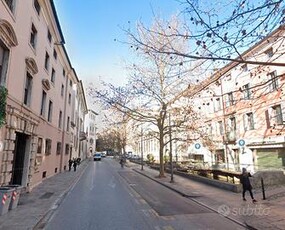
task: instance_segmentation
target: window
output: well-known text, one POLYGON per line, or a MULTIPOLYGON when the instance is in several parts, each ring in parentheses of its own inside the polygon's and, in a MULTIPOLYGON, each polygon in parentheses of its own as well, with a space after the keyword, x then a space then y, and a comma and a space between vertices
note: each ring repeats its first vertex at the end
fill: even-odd
POLYGON ((48 112, 48 121, 51 122, 52 121, 52 117, 53 103, 52 101, 49 101, 48 112))
POLYGON ((224 131, 223 122, 221 121, 218 122, 219 134, 222 135, 224 134, 224 131))
POLYGON ((61 142, 57 142, 56 154, 59 155, 61 153, 61 149, 62 143, 61 142))
POLYGON ((73 85, 72 80, 69 81, 70 87, 72 87, 72 83, 73 85))
POLYGON ((52 37, 49 29, 48 29, 47 33, 47 37, 50 44, 52 40, 52 37))
POLYGON ((269 81, 270 79, 269 88, 270 92, 274 91, 278 89, 278 82, 277 73, 278 72, 274 71, 270 73, 269 74, 269 81))
POLYGON ((51 78, 51 82, 54 83, 55 83, 55 71, 53 67, 52 69, 51 78))
POLYGON ((248 130, 253 130, 254 128, 254 121, 253 114, 251 111, 250 113, 246 113, 244 116, 244 127, 245 131, 248 130))
POLYGON ((283 124, 283 119, 281 107, 280 105, 275 105, 277 106, 272 107, 272 117, 277 125, 279 125, 283 124))
POLYGON ((233 93, 231 92, 227 94, 226 97, 226 107, 228 107, 232 105, 234 105, 233 93))
POLYGON ((71 104, 71 94, 69 93, 68 99, 68 103, 71 104))
POLYGON ((215 111, 217 111, 221 110, 221 103, 220 98, 216 98, 215 100, 214 107, 215 111))
POLYGON ((49 65, 50 59, 49 55, 46 51, 45 60, 45 69, 48 70, 49 69, 49 65))
POLYGON ((212 136, 213 132, 212 125, 210 124, 208 124, 206 128, 206 133, 210 136, 212 136))
POLYGON ((0 40, 0 85, 5 85, 6 79, 6 75, 8 64, 9 50, 3 45, 2 44, 0 40))
POLYGON ((46 139, 45 145, 46 143, 45 148, 45 153, 46 155, 50 155, 51 153, 52 140, 50 139, 46 139))
POLYGON ((231 117, 229 120, 229 125, 230 131, 236 131, 236 121, 235 117, 231 117))
POLYGON ((273 48, 272 47, 270 48, 264 52, 268 58, 272 57, 273 55, 273 48))
POLYGON ((65 78, 66 71, 65 73, 65 69, 63 69, 63 75, 65 78))
POLYGON ((67 122, 67 131, 69 131, 70 123, 70 117, 68 115, 67 122))
POLYGON ((251 96, 250 88, 249 84, 247 84, 242 87, 243 89, 244 99, 248 100, 249 98, 250 100, 251 96))
POLYGON ((32 76, 28 73, 27 72, 26 81, 24 92, 24 104, 28 106, 29 106, 31 101, 32 87, 32 80, 33 80, 32 76))
POLYGON ((37 31, 33 23, 32 25, 31 31, 30 42, 31 46, 35 49, 36 48, 37 36, 37 31))
POLYGON ((58 127, 61 128, 62 128, 62 111, 60 111, 59 114, 58 127))
POLYGON ((55 49, 54 48, 53 55, 55 59, 56 61, 57 59, 57 53, 55 49))
POLYGON ((62 83, 61 90, 61 95, 63 98, 64 94, 64 85, 62 83))
POLYGON ((247 72, 248 71, 248 67, 247 64, 245 64, 241 66, 241 68, 243 72, 247 72))
POLYGON ((66 144, 65 149, 65 153, 66 155, 69 154, 69 144, 66 144))
POLYGON ((34 6, 36 10, 38 15, 40 14, 41 8, 39 3, 38 0, 34 0, 34 6))
POLYGON ((42 94, 41 109, 40 114, 41 116, 45 116, 45 112, 46 102, 46 97, 47 95, 45 91, 43 91, 42 94))
POLYGON ((15 10, 15 0, 4 0, 7 5, 11 11, 13 14, 15 10))
POLYGON ((39 137, 38 139, 37 152, 38 153, 42 153, 42 147, 43 139, 39 137))

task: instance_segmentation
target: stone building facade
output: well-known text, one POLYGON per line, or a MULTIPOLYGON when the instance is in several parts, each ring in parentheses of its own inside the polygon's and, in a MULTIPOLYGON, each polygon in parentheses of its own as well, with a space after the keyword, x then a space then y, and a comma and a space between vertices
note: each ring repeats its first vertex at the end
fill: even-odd
POLYGON ((65 41, 61 29, 53 0, 29 0, 25 1, 11 0, 1 0, 0 5, 0 80, 1 90, 7 90, 8 94, 5 103, 4 123, 0 129, 0 185, 20 184, 29 190, 47 178, 65 170, 69 157, 78 156, 78 151, 74 152, 74 140, 79 141, 78 133, 82 126, 75 133, 72 129, 71 124, 75 109, 75 100, 79 111, 76 117, 84 123, 84 117, 87 110, 83 87, 71 63, 64 45, 65 41), (75 92, 80 87, 80 94, 75 92))

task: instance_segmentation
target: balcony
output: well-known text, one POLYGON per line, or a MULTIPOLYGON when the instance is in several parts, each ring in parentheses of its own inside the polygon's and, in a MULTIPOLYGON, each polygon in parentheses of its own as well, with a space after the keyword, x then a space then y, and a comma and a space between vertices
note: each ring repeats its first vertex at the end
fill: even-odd
POLYGON ((234 144, 237 140, 236 130, 231 130, 227 132, 226 131, 225 139, 224 141, 230 144, 234 144))
POLYGON ((82 141, 87 139, 87 134, 85 132, 81 131, 79 135, 79 140, 82 141))

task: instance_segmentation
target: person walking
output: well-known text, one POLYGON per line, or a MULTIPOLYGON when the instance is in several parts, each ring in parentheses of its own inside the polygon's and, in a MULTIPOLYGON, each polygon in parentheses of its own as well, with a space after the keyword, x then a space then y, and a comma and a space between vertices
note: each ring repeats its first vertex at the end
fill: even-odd
POLYGON ((254 199, 253 195, 252 190, 252 185, 251 185, 249 177, 253 177, 252 176, 249 172, 247 172, 246 168, 242 168, 242 172, 241 176, 240 181, 243 187, 242 196, 244 201, 246 201, 245 195, 246 191, 249 191, 253 203, 258 202, 254 199))
POLYGON ((77 160, 75 160, 74 159, 73 164, 74 171, 76 171, 77 164, 77 160))
POLYGON ((72 166, 73 162, 72 159, 69 159, 68 163, 69 165, 69 171, 71 171, 72 166))

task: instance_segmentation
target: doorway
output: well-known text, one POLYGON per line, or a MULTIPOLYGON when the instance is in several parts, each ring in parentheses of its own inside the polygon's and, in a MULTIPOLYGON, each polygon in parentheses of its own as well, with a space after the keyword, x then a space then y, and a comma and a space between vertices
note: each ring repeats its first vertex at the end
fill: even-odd
POLYGON ((13 163, 12 180, 11 179, 12 184, 23 185, 23 182, 25 178, 23 178, 24 174, 27 174, 26 166, 25 162, 27 162, 26 158, 28 157, 26 156, 27 150, 27 142, 29 138, 29 136, 23 133, 18 133, 17 131, 16 135, 15 146, 13 163))

